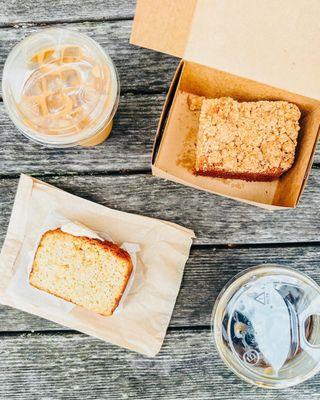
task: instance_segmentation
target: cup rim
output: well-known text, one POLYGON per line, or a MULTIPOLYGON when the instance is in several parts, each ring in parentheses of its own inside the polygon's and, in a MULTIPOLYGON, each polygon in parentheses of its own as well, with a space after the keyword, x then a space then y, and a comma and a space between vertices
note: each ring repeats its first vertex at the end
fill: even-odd
POLYGON ((242 278, 243 280, 253 272, 256 272, 262 276, 264 270, 271 273, 284 274, 294 274, 305 280, 318 291, 320 290, 319 285, 309 276, 303 272, 288 266, 272 263, 267 264, 261 264, 244 269, 231 278, 224 286, 219 293, 214 303, 210 321, 211 333, 211 339, 219 356, 226 366, 241 379, 249 384, 267 389, 283 389, 297 385, 311 378, 320 371, 320 361, 316 366, 303 376, 297 376, 293 378, 275 382, 275 380, 271 377, 264 376, 262 381, 262 376, 249 370, 248 373, 242 372, 236 367, 236 363, 230 363, 218 343, 216 328, 217 323, 216 319, 219 307, 224 296, 226 296, 228 291, 230 291, 228 297, 230 301, 233 295, 237 292, 233 286, 242 278))

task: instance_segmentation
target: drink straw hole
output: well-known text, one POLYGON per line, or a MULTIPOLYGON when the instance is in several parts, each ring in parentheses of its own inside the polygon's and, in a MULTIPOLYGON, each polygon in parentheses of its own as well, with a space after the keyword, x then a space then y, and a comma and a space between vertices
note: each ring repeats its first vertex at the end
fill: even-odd
POLYGON ((305 321, 305 335, 306 339, 310 345, 315 346, 320 346, 320 314, 313 314, 315 315, 310 315, 305 321))

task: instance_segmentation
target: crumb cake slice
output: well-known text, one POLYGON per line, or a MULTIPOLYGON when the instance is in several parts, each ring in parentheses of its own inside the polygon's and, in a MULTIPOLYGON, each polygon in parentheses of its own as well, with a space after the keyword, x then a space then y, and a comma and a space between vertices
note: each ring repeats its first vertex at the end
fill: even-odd
POLYGON ((208 99, 191 97, 189 101, 189 108, 200 109, 199 126, 197 138, 195 174, 216 177, 239 179, 250 181, 270 181, 278 178, 291 167, 294 161, 295 151, 299 129, 299 120, 301 113, 296 105, 283 101, 273 101, 239 102, 229 98, 208 99))
POLYGON ((119 303, 133 269, 130 255, 124 250, 115 244, 107 241, 69 234, 59 228, 47 232, 43 235, 35 255, 29 279, 30 284, 39 289, 105 316, 112 315, 119 303))

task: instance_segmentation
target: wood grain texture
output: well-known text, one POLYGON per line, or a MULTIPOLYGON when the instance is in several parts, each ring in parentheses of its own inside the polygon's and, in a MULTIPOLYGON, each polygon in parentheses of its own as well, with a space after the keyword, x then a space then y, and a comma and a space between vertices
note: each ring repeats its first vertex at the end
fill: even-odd
MULTIPOLYGON (((186 266, 181 288, 170 324, 170 328, 197 327, 209 326, 213 304, 223 286, 235 275, 245 269, 259 264, 272 263, 290 266, 307 274, 320 284, 319 274, 320 270, 320 247, 290 247, 261 248, 213 248, 203 247, 193 248, 186 266)), ((64 327, 9 307, 0 306, 0 328, 2 332, 7 332, 53 330, 64 330, 64 327)))
MULTIPOLYGON (((41 146, 26 138, 19 132, 10 120, 5 111, 3 103, 0 102, 0 136, 3 144, 0 148, 1 176, 16 176, 20 173, 38 174, 60 174, 89 173, 93 171, 97 173, 106 173, 112 171, 138 171, 150 169, 152 148, 159 118, 166 94, 141 95, 137 94, 125 94, 121 97, 119 108, 114 121, 114 125, 111 136, 101 145, 90 148, 75 147, 70 149, 60 149, 41 146)), ((320 162, 319 146, 314 162, 320 162)))
POLYGON ((87 148, 76 147, 69 149, 60 149, 41 146, 24 137, 15 127, 5 112, 3 103, 0 102, 0 134, 2 146, 0 146, 1 176, 16 176, 20 173, 53 174, 64 174, 97 172, 102 173, 113 171, 150 169, 151 153, 155 134, 165 95, 140 95, 124 94, 121 98, 119 108, 114 121, 114 125, 112 133, 108 140, 98 146, 87 148))
MULTIPOLYGON (((320 176, 320 170, 314 169, 311 174, 308 184, 297 209, 271 212, 221 197, 148 175, 143 174, 108 176, 73 176, 47 177, 45 181, 74 194, 112 208, 167 220, 194 229, 197 237, 195 244, 221 244, 274 243, 318 241, 320 227, 319 208, 320 194, 319 190, 320 176)), ((0 241, 4 238, 18 181, 14 179, 0 180, 0 241)))
POLYGON ((35 400, 52 399, 128 399, 169 400, 185 398, 189 400, 235 400, 242 399, 253 400, 291 400, 295 398, 301 400, 319 399, 318 390, 320 383, 320 375, 315 376, 312 380, 297 387, 279 391, 260 389, 244 383, 228 370, 218 356, 214 348, 209 330, 170 331, 167 335, 162 350, 156 358, 147 358, 80 334, 52 335, 29 335, 2 337, 0 344, 1 363, 0 368, 0 395, 2 399, 31 399, 35 400))
MULTIPOLYGON (((128 92, 142 92, 155 93, 166 92, 168 89, 179 60, 173 57, 129 44, 132 21, 122 20, 124 21, 98 22, 92 22, 76 23, 71 25, 65 24, 58 24, 59 27, 67 28, 87 34, 98 42, 102 47, 108 51, 116 66, 119 74, 122 93, 128 92)), ((0 29, 0 75, 2 78, 2 71, 5 60, 12 47, 32 32, 37 31, 44 28, 42 27, 25 26, 17 28, 4 28, 0 29)), ((80 2, 74 2, 76 5, 80 2)))
MULTIPOLYGON (((102 145, 90 149, 77 148, 65 150, 48 149, 32 143, 19 134, 5 113, 0 91, 0 133, 2 140, 0 151, 0 247, 4 238, 18 181, 15 177, 21 172, 42 176, 47 175, 43 180, 75 194, 120 210, 166 219, 195 229, 197 246, 192 248, 167 336, 159 356, 154 359, 147 358, 78 333, 45 320, 5 306, 0 306, 0 399, 117 399, 167 399, 276 400, 306 400, 319 399, 320 375, 298 387, 281 391, 267 391, 252 387, 242 382, 224 366, 213 347, 209 328, 212 306, 220 290, 231 277, 248 267, 268 261, 292 266, 308 274, 319 283, 320 175, 319 165, 313 169, 308 185, 297 210, 272 213, 152 177, 148 172, 150 165, 150 155, 157 124, 166 93, 179 60, 173 57, 130 45, 129 41, 135 0, 120 1, 116 0, 38 0, 36 4, 30 0, 4 0, 1 4, 0 23, 0 80, 5 60, 11 48, 28 34, 41 28, 39 23, 79 30, 97 40, 109 53, 117 66, 121 81, 122 97, 111 137, 102 145), (236 244, 245 246, 223 248, 216 245, 236 244), (278 243, 299 242, 293 246, 278 243)), ((314 161, 320 163, 319 146, 314 161)))
POLYGON ((65 0, 42 0, 38 1, 36 7, 33 1, 27 0, 3 0, 2 11, 0 15, 0 26, 13 25, 19 23, 44 23, 56 21, 62 22, 67 21, 92 20, 101 20, 122 19, 133 18, 135 7, 135 0, 128 0, 124 1, 114 0, 83 0, 79 1, 65 0))

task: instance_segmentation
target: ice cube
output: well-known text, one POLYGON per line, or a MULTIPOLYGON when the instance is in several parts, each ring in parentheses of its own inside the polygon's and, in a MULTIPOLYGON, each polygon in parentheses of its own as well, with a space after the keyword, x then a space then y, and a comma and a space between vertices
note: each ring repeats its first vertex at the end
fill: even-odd
POLYGON ((67 88, 78 88, 81 84, 81 76, 79 72, 75 69, 73 68, 69 68, 71 69, 65 69, 61 71, 61 77, 63 84, 64 87, 67 88))
POLYGON ((42 65, 50 62, 55 58, 56 54, 56 50, 53 48, 46 48, 32 55, 29 61, 28 62, 29 66, 32 66, 33 68, 37 65, 42 65))
POLYGON ((47 92, 52 93, 59 91, 62 87, 63 83, 60 76, 60 73, 56 71, 57 72, 52 72, 45 75, 43 78, 45 81, 46 88, 47 92))
POLYGON ((61 49, 61 62, 67 62, 65 63, 78 61, 82 59, 83 59, 83 50, 78 46, 66 46, 61 49))
POLYGON ((58 91, 52 94, 51 94, 46 97, 46 103, 48 110, 49 114, 57 114, 57 113, 65 115, 66 114, 72 110, 73 103, 71 98, 65 94, 61 91, 58 91))

